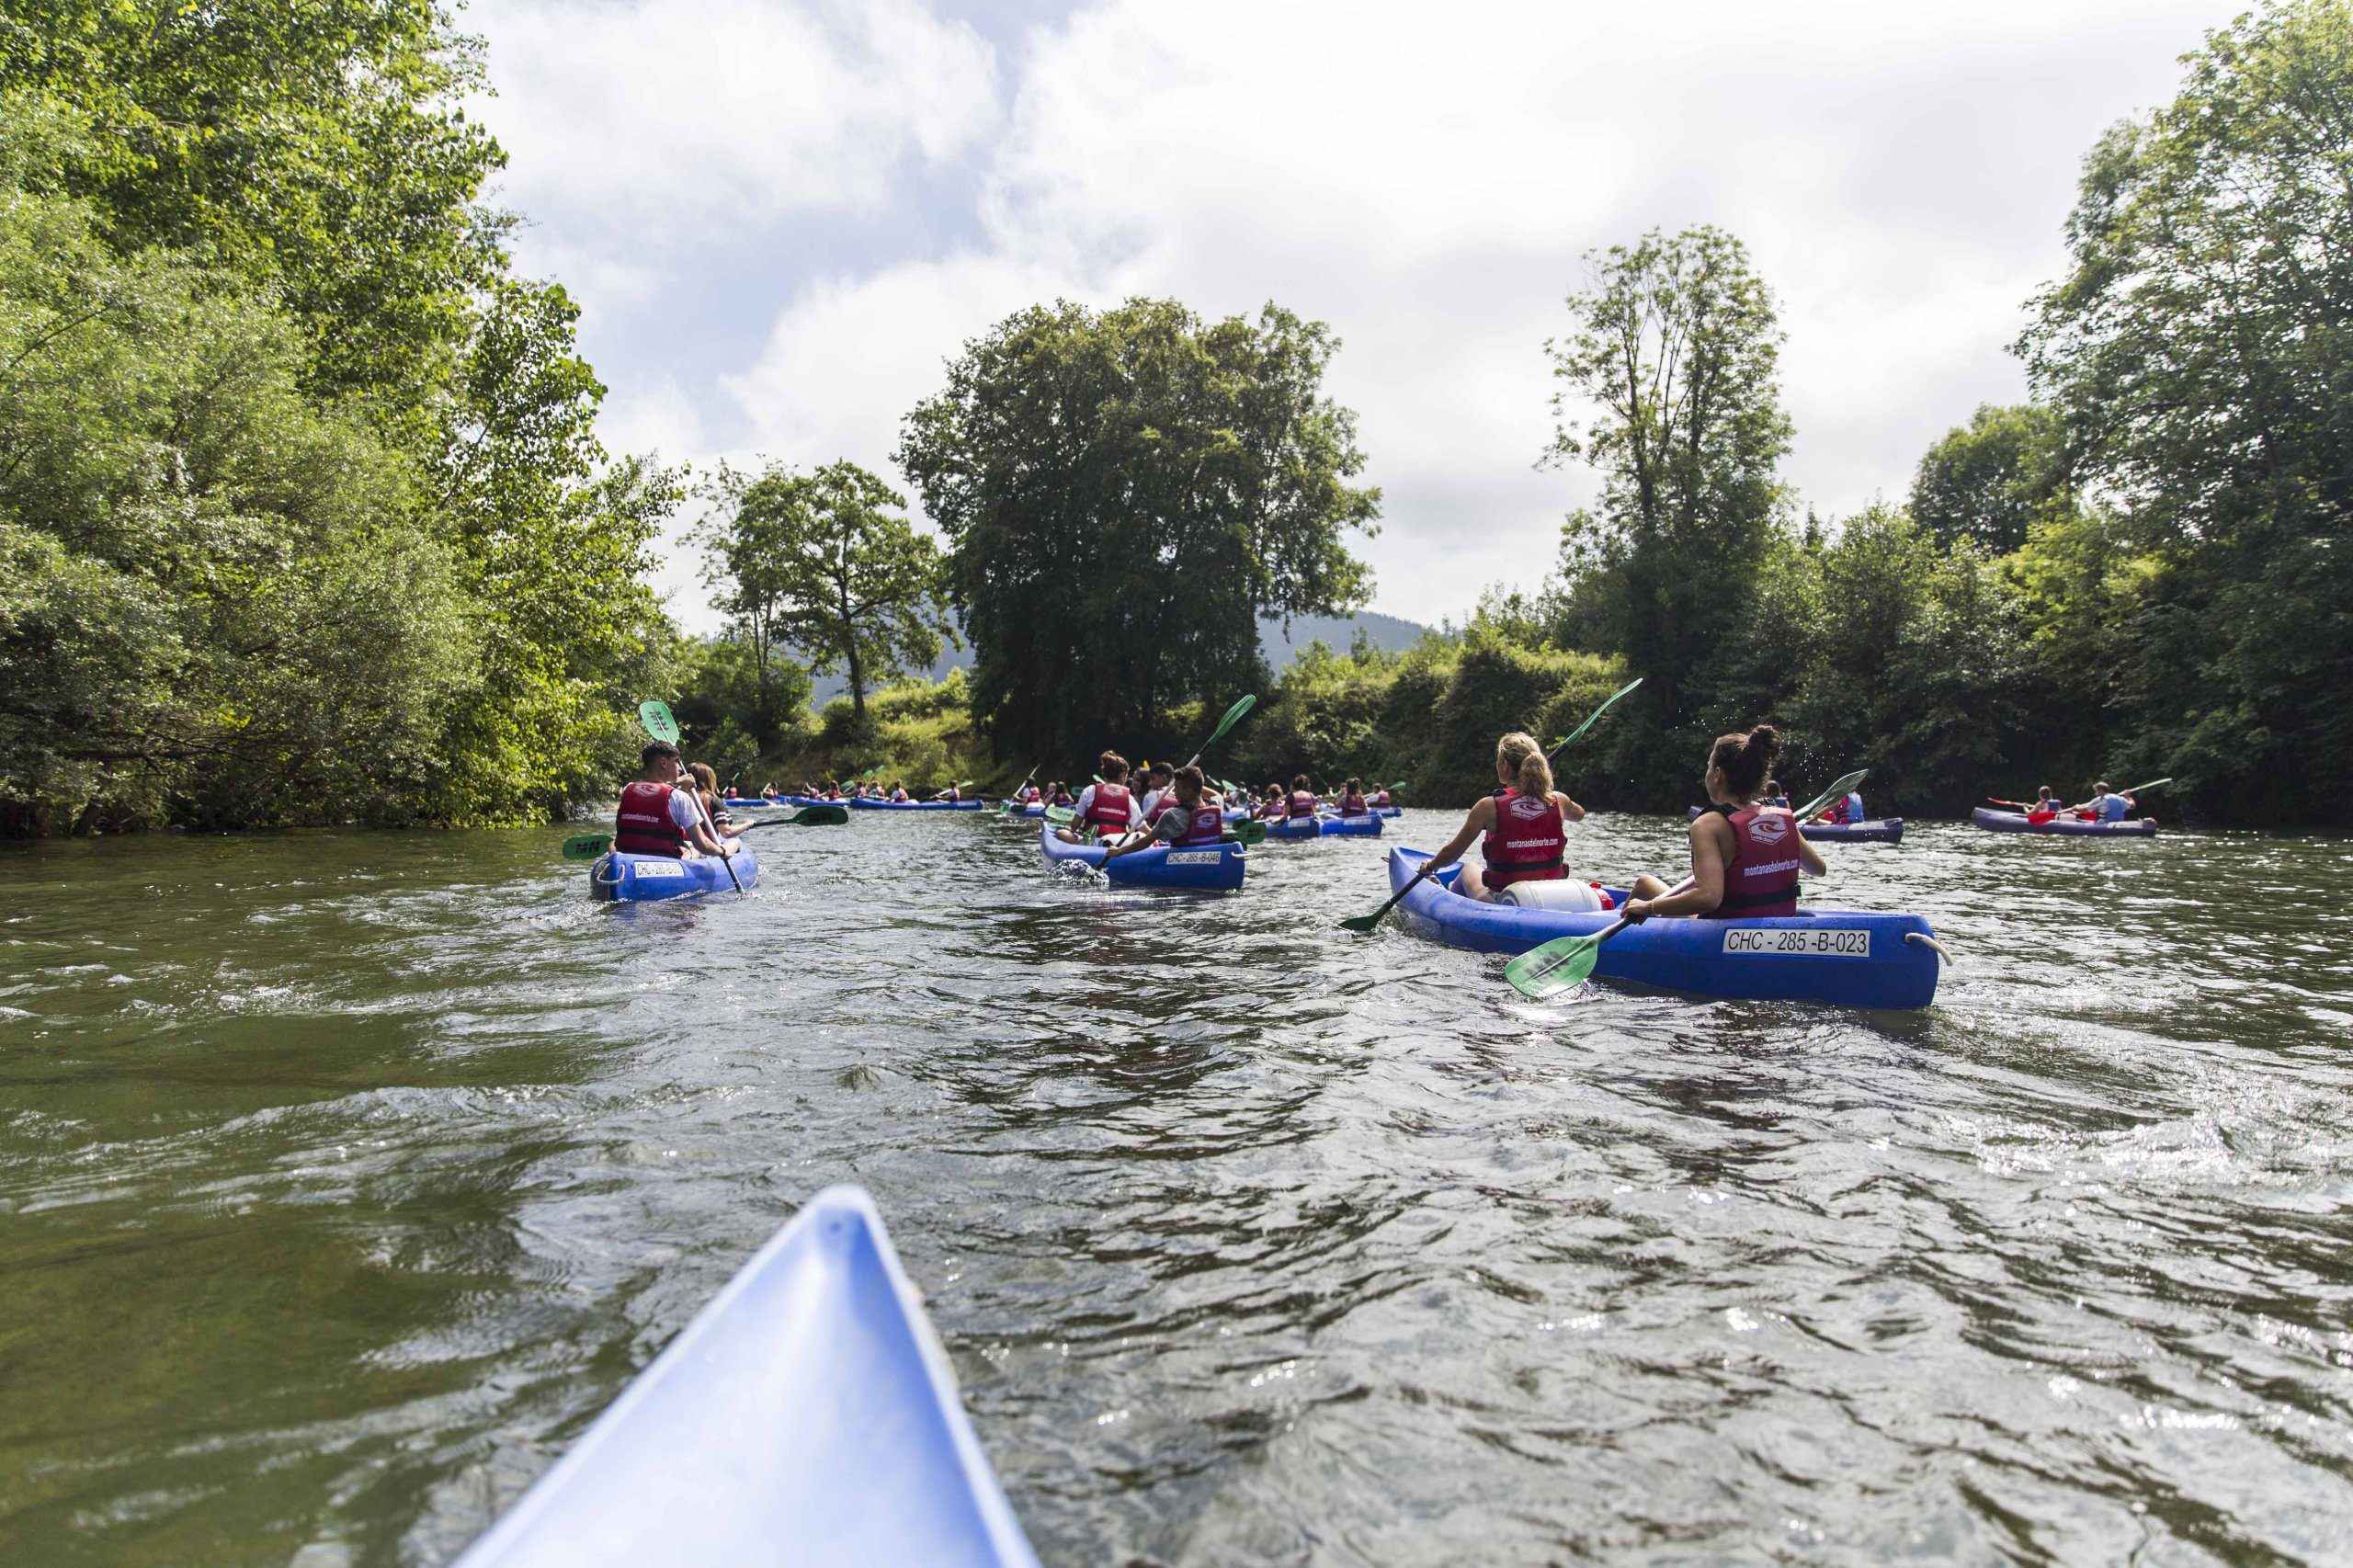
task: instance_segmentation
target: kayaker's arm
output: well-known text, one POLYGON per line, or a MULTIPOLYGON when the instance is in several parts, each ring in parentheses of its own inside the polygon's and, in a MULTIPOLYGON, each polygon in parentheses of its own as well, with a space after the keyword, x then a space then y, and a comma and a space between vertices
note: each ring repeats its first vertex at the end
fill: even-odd
POLYGON ((1802 874, 1820 877, 1827 875, 1827 867, 1824 858, 1813 842, 1805 839, 1801 835, 1798 846, 1802 874))
POLYGON ((1586 809, 1563 793, 1556 790, 1553 795, 1554 800, 1562 811, 1566 823, 1577 823, 1583 821, 1587 814, 1586 809))
POLYGON ((1432 855, 1428 869, 1433 872, 1438 869, 1456 861, 1472 844, 1493 828, 1495 818, 1494 799, 1490 797, 1480 800, 1468 812, 1463 825, 1453 839, 1432 855))
MULTIPOLYGON (((1725 854, 1718 836, 1731 837, 1732 830, 1720 815, 1711 812, 1693 822, 1688 828, 1692 849, 1692 881, 1684 890, 1653 899, 1631 898, 1623 907, 1623 915, 1632 919, 1704 915, 1717 908, 1723 898, 1725 854)), ((1821 862, 1818 852, 1813 853, 1815 863, 1821 862)), ((1807 848, 1801 838, 1802 856, 1807 848)))

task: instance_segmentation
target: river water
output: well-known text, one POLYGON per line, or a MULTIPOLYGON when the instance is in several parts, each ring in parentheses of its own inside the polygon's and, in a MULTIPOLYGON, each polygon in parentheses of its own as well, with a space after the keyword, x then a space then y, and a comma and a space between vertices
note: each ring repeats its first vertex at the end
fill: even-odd
MULTIPOLYGON (((1380 843, 1267 845, 1239 896, 1115 895, 1046 873, 1030 831, 975 817, 859 815, 848 828, 772 830, 754 896, 622 909, 592 905, 557 832, 138 840, 10 847, 0 1010, 0 1562, 40 1565, 443 1563, 569 1442, 805 1197, 838 1180, 871 1190, 951 1352, 980 1436, 1048 1562, 2353 1562, 2353 843, 2239 835, 2084 844, 1916 826, 1900 847, 1833 846, 1829 904, 1927 912, 1959 956, 1932 1010, 1903 1015, 1701 1000, 1597 985, 1542 1007, 1518 999, 1495 959, 1332 926, 1386 894, 1380 843)), ((1597 815, 1574 839, 1591 875, 1675 869, 1682 823, 1597 815)), ((1453 819, 1413 812, 1386 841, 1435 844, 1453 819)))

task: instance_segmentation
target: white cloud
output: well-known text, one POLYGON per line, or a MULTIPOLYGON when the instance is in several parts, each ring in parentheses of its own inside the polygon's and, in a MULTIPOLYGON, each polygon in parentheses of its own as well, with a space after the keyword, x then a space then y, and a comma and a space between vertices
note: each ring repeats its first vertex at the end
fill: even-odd
MULTIPOLYGON (((1002 111, 983 45, 904 2, 857 26, 727 0, 718 14, 731 59, 824 47, 865 85, 785 107, 744 83, 699 84, 647 27, 656 6, 603 14, 589 56, 620 62, 588 86, 562 89, 595 155, 549 148, 593 174, 607 159, 631 187, 658 161, 675 210, 723 224, 747 188, 774 209, 951 200, 964 207, 908 228, 952 234, 851 265, 793 229, 815 262, 749 283, 723 303, 744 324, 750 363, 598 364, 608 381, 665 373, 697 390, 767 454, 801 463, 847 455, 886 472, 901 415, 940 385, 940 361, 1009 310, 1062 294, 1103 305, 1131 292, 1177 296, 1208 314, 1253 311, 1268 298, 1332 324, 1345 342, 1330 387, 1358 412, 1388 520, 1366 551, 1381 575, 1380 608, 1426 619, 1463 611, 1485 581, 1534 576, 1551 558, 1559 516, 1591 492, 1586 477, 1530 471, 1552 431, 1542 339, 1560 331, 1582 252, 1661 227, 1713 222, 1742 236, 1784 305, 1784 390, 1799 431, 1787 472, 1806 501, 1834 515, 1904 489, 1921 449, 1981 400, 2019 397, 2024 382, 2006 352, 2029 292, 2061 267, 2060 233, 2081 156, 2105 125, 2176 90, 2178 55, 2232 13, 2214 0, 1995 0, 1967 7, 1722 3, 1635 10, 1106 1, 1029 34, 1002 111), (916 188, 904 168, 952 155, 978 174, 974 187, 916 188), (815 170, 773 148, 834 147, 842 165, 815 170), (881 64, 886 26, 915 41, 881 64), (651 85, 631 79, 641 51, 656 59, 651 85), (633 145, 649 113, 658 154, 633 145)), ((531 210, 563 238, 597 232, 602 181, 573 175, 531 210)), ((517 46, 494 26, 494 61, 517 46)))
POLYGON ((819 6, 763 0, 498 0, 479 16, 491 40, 490 69, 498 101, 483 108, 512 156, 503 191, 519 207, 618 242, 627 256, 692 250, 719 228, 756 229, 787 215, 813 211, 872 211, 894 198, 904 165, 953 159, 987 132, 998 119, 994 51, 966 25, 939 19, 915 0, 842 0, 819 6))

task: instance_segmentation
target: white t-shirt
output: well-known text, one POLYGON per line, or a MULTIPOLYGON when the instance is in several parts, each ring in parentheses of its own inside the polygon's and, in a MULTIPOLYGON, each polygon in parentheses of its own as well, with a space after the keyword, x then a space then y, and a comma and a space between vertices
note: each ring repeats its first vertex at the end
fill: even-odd
MULTIPOLYGON (((1079 794, 1074 809, 1078 820, 1083 823, 1088 820, 1088 814, 1094 802, 1096 791, 1094 785, 1088 784, 1079 794)), ((1129 826, 1131 830, 1143 824, 1145 820, 1133 791, 1130 790, 1128 795, 1129 826)))

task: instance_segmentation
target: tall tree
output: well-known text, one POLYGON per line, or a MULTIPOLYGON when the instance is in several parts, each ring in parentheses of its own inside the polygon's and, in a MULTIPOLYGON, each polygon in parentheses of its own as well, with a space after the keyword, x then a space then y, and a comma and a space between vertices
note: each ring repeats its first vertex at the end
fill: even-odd
POLYGON ((1911 517, 1942 543, 1967 537, 1995 556, 2016 551, 2026 542, 2030 524, 2052 506, 2071 499, 2065 481, 2062 426, 2049 409, 2030 403, 2006 407, 1980 405, 1968 426, 1951 429, 1923 456, 1916 472, 1910 500, 1911 517))
POLYGON ((846 673, 857 722, 863 727, 869 689, 938 660, 948 628, 945 564, 938 543, 915 530, 902 514, 906 501, 867 470, 844 460, 802 475, 775 465, 753 480, 722 469, 710 491, 722 504, 705 526, 706 581, 722 591, 720 604, 754 657, 763 713, 769 713, 770 651, 793 646, 809 654, 816 674, 846 673))
POLYGON ((1548 462, 1581 460, 1600 472, 1599 506, 1572 515, 1563 533, 1567 599, 1574 605, 1588 579, 1599 579, 1611 609, 1601 619, 1613 646, 1647 682, 1642 693, 1651 724, 1631 727, 1643 746, 1691 722, 1704 670, 1745 613, 1746 590, 1784 498, 1776 466, 1790 446, 1790 424, 1780 404, 1777 373, 1780 332, 1771 294, 1732 234, 1705 226, 1589 255, 1590 286, 1566 300, 1573 331, 1545 345, 1560 386, 1552 401, 1558 425, 1548 462))
POLYGON ((1258 615, 1340 614, 1363 604, 1370 577, 1344 544, 1349 529, 1374 529, 1380 492, 1346 483, 1363 468, 1354 415, 1324 393, 1323 377, 1339 345, 1326 328, 1268 303, 1256 318, 1206 322, 1177 301, 1138 299, 1101 312, 1065 301, 1020 311, 963 347, 942 391, 906 415, 897 459, 951 543, 951 592, 975 651, 974 705, 1001 752, 1070 754, 1112 740, 1138 744, 1159 739, 1173 709, 1199 699, 1217 703, 1264 679, 1256 631, 1258 615))
POLYGON ((2353 9, 2342 0, 2290 0, 2268 5, 2208 35, 2170 106, 2110 130, 2089 153, 2066 233, 2073 269, 2039 297, 2020 347, 2037 388, 2065 417, 2075 464, 2120 506, 2164 570, 2142 598, 2146 612, 2134 756, 2194 780, 2207 798, 2263 804, 2289 818, 2343 820, 2348 807, 2337 778, 2353 756, 2353 209, 2345 171, 2353 165, 2353 9))

